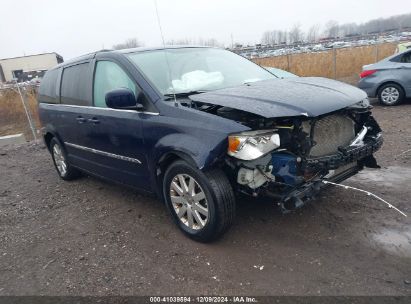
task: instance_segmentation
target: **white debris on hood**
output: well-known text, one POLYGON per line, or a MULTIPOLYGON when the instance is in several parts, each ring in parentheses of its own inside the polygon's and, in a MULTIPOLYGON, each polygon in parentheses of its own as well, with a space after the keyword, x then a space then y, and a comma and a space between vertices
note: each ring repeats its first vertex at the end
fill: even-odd
POLYGON ((176 93, 183 92, 187 92, 206 89, 210 87, 211 88, 219 85, 224 82, 224 78, 221 72, 206 72, 202 70, 195 70, 182 75, 181 79, 172 80, 172 84, 173 88, 176 93))

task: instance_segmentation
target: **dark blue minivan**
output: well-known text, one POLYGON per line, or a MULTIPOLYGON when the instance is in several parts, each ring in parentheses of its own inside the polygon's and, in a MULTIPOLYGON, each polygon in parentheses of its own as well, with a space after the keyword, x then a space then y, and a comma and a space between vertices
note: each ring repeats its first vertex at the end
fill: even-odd
POLYGON ((339 182, 355 174, 365 166, 378 167, 373 154, 382 144, 381 130, 371 114, 369 102, 364 92, 352 86, 324 78, 304 77, 280 79, 247 59, 226 50, 204 47, 167 47, 163 48, 141 48, 118 51, 101 51, 83 56, 57 66, 46 73, 39 90, 38 100, 44 138, 60 178, 70 180, 86 173, 156 194, 163 199, 175 221, 182 231, 195 240, 211 241, 228 229, 234 220, 236 195, 240 193, 254 197, 269 195, 284 213, 302 206, 321 190, 325 180, 339 182))

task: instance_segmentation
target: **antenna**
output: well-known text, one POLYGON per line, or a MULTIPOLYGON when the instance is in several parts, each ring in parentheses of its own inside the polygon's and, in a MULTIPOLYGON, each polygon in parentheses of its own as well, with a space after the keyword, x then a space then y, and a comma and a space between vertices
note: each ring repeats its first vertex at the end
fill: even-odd
POLYGON ((176 95, 174 87, 171 76, 171 67, 168 59, 168 55, 166 50, 165 41, 164 37, 160 20, 157 2, 157 0, 153 0, 154 2, 157 18, 159 28, 162 40, 163 48, 165 56, 165 58, 167 66, 168 74, 172 89, 173 93, 174 101, 175 106, 177 107, 178 105, 176 97, 176 95))

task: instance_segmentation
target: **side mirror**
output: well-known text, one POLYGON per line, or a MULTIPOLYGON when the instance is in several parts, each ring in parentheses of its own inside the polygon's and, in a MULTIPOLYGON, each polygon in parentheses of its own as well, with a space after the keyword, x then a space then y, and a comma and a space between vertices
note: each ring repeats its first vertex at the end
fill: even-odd
POLYGON ((118 88, 120 89, 115 89, 110 91, 106 93, 105 98, 106 103, 107 107, 115 109, 136 109, 136 110, 141 108, 141 104, 137 104, 137 100, 133 91, 127 88, 118 88))

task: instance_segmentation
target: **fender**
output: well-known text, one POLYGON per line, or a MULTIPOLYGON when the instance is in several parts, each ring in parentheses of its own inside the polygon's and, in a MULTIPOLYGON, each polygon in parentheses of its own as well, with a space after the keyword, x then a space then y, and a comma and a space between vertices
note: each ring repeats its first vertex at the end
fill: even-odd
POLYGON ((379 91, 382 86, 388 83, 394 83, 400 86, 403 90, 405 94, 407 93, 406 90, 406 86, 404 82, 398 79, 387 78, 380 82, 379 83, 376 90, 376 94, 378 94, 379 91))
POLYGON ((51 134, 52 136, 57 138, 59 141, 63 143, 63 142, 60 137, 55 128, 53 125, 49 124, 47 124, 41 128, 42 138, 43 136, 43 141, 48 150, 49 149, 47 140, 46 138, 47 134, 51 134))
POLYGON ((210 136, 205 139, 201 139, 188 134, 182 134, 172 133, 174 134, 169 134, 161 138, 154 146, 152 150, 152 165, 152 169, 167 153, 172 153, 186 155, 189 157, 191 163, 201 170, 206 169, 216 162, 224 154, 227 147, 227 136, 223 136, 221 133, 214 136, 210 136))
POLYGON ((164 172, 158 171, 160 169, 159 164, 166 160, 169 157, 182 159, 193 166, 201 170, 205 170, 211 167, 220 161, 226 153, 227 145, 227 141, 226 136, 216 136, 203 141, 191 135, 173 133, 161 138, 152 149, 151 154, 152 156, 149 165, 149 169, 152 188, 160 197, 162 196, 161 182, 158 178, 160 174, 164 174, 164 172))

